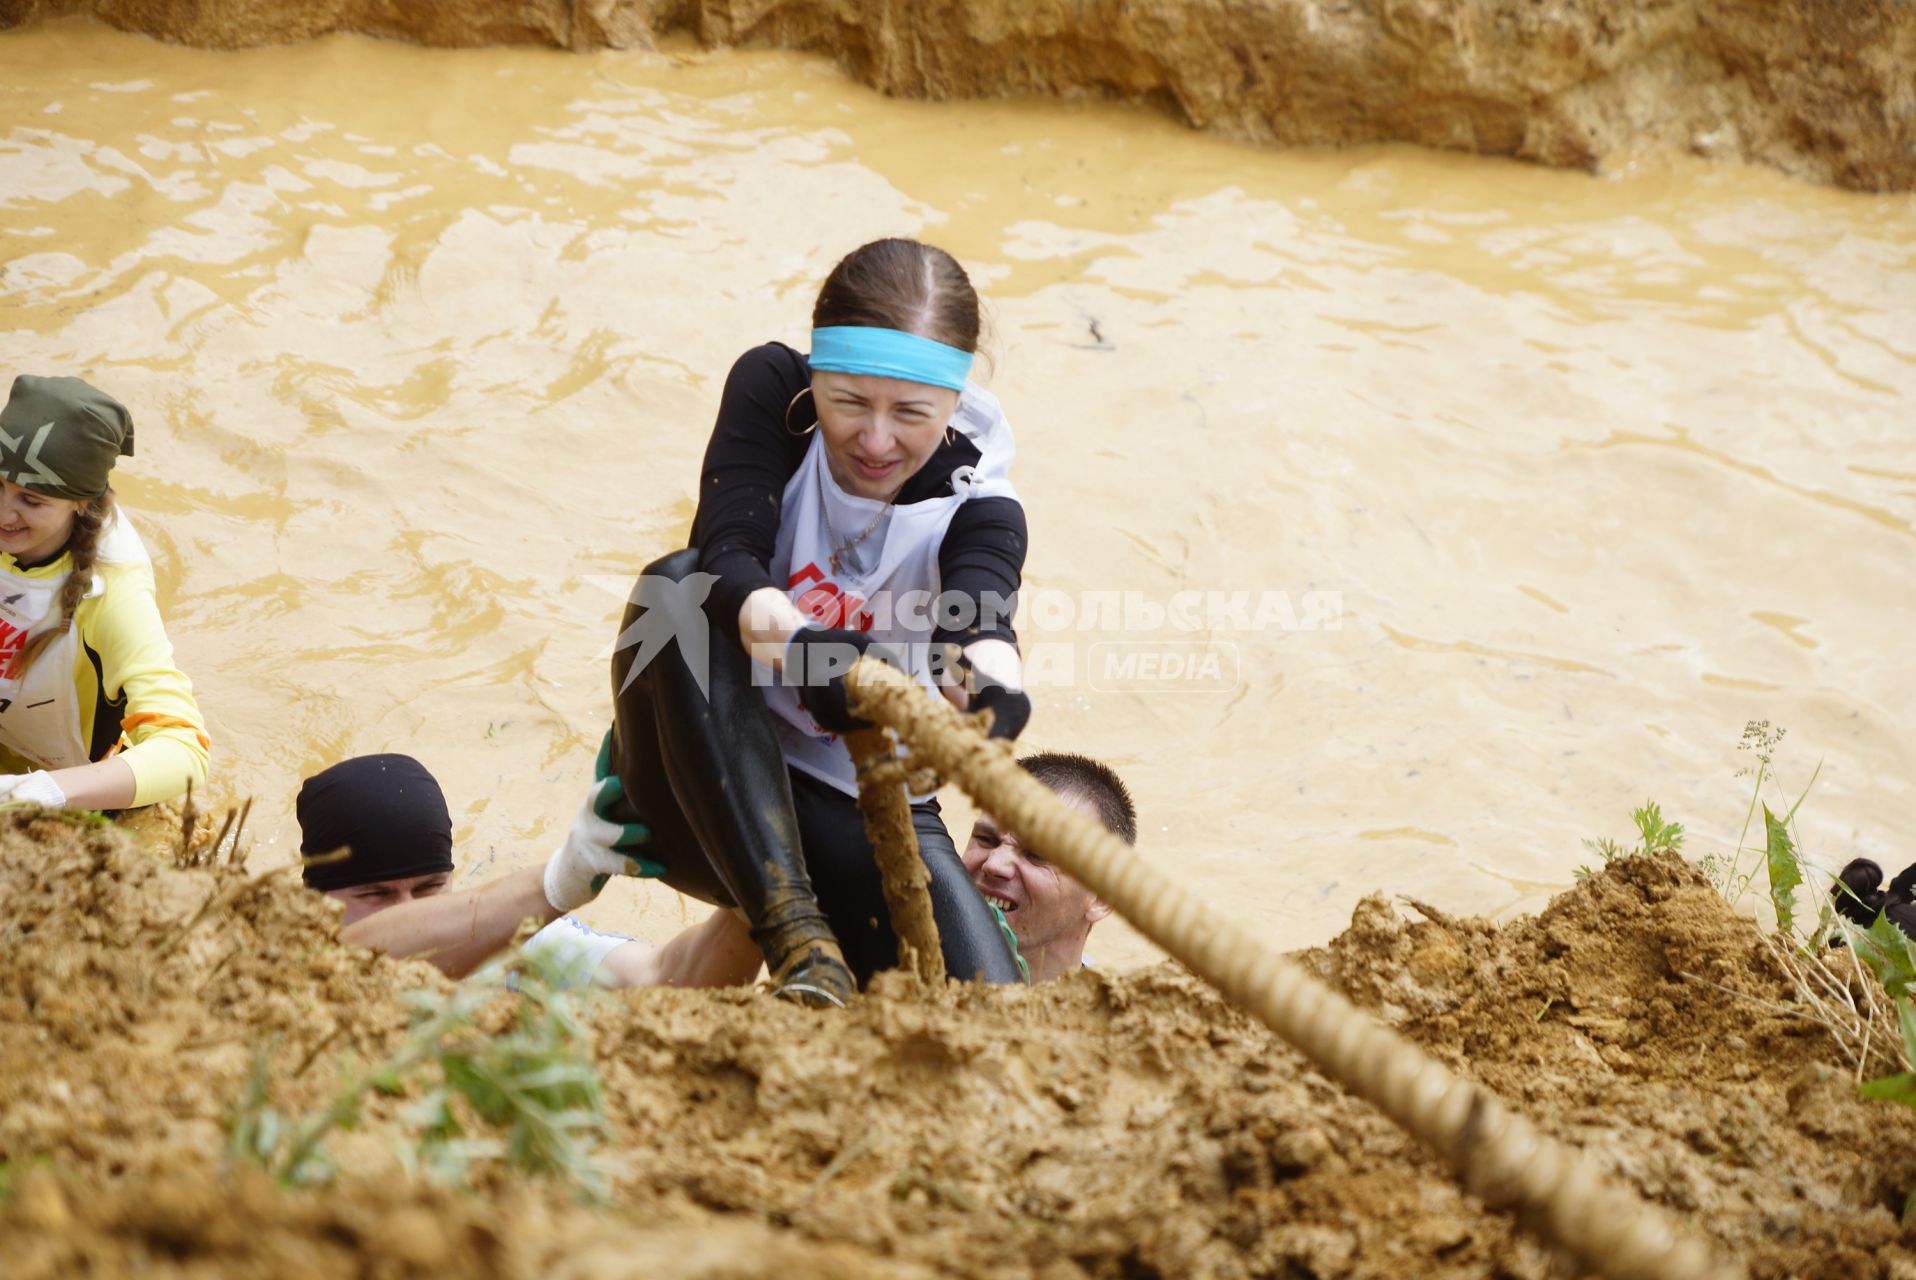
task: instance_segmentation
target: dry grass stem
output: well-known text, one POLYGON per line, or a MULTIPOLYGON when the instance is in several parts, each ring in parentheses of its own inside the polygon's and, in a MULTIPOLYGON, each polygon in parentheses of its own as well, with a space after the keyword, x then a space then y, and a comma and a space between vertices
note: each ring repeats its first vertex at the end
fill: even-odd
POLYGON ((1800 977, 1793 975, 1793 981, 1804 1004, 1815 1012, 1780 1004, 1684 971, 1678 971, 1678 976, 1687 981, 1697 982, 1776 1013, 1806 1021, 1824 1028, 1842 1053, 1846 1064, 1859 1074, 1866 1070, 1872 1054, 1887 1061, 1891 1070, 1902 1070, 1901 1062, 1880 1046, 1874 1045, 1866 1023, 1854 1027, 1846 1025, 1836 1014, 1840 1007, 1814 993, 1800 977))
POLYGON ((221 846, 232 828, 237 816, 237 810, 228 809, 221 826, 209 847, 206 861, 210 862, 216 858, 218 850, 221 846))
POLYGON ((240 809, 233 836, 233 845, 228 857, 228 865, 243 869, 246 861, 246 847, 243 841, 244 828, 253 804, 253 798, 249 796, 243 803, 240 809))
POLYGON ((291 1075, 294 1080, 302 1077, 324 1051, 339 1039, 344 1032, 344 1024, 336 1024, 326 1035, 314 1043, 304 1056, 291 1075))
POLYGON ((1861 1015, 1846 987, 1839 987, 1818 971, 1821 965, 1806 964, 1779 945, 1768 935, 1759 935, 1759 939, 1782 971, 1789 977, 1797 996, 1798 1003, 1813 1008, 1834 1024, 1840 1025, 1851 1038, 1860 1038, 1862 1034, 1861 1015), (1835 997, 1826 993, 1836 991, 1835 997))
POLYGON ((223 889, 217 889, 204 901, 199 909, 164 943, 155 952, 156 959, 164 959, 178 949, 198 924, 211 916, 222 913, 263 881, 287 869, 278 866, 251 878, 243 878, 223 889))
POLYGON ((1853 1084, 1860 1086, 1863 1081, 1864 1070, 1870 1052, 1873 1027, 1873 1020, 1866 1020, 1862 1048, 1856 1063, 1853 1084))
POLYGON ((189 777, 181 814, 180 852, 176 861, 183 866, 195 865, 193 839, 197 829, 200 814, 195 798, 192 781, 189 777))
POLYGON ((1804 961, 1800 956, 1793 956, 1775 944, 1772 938, 1764 934, 1762 939, 1778 959, 1784 962, 1786 969, 1796 964, 1805 971, 1838 1001, 1860 1018, 1861 1014, 1857 1008, 1848 983, 1839 981, 1821 960, 1804 961))
POLYGON ((1678 973, 1685 980, 1698 982, 1773 1011, 1820 1025, 1828 1031, 1858 1082, 1878 1060, 1892 1072, 1906 1069, 1892 1045, 1876 1043, 1873 1032, 1876 1021, 1885 1014, 1870 984, 1864 984, 1864 1002, 1859 1005, 1849 983, 1823 959, 1796 954, 1761 933, 1758 938, 1791 984, 1798 1008, 1776 1003, 1686 972, 1678 973))
POLYGON ((1783 1015, 1802 1019, 1820 1025, 1829 1026, 1827 1020, 1804 1012, 1725 985, 1679 969, 1677 975, 1684 980, 1701 984, 1783 1015))
POLYGON ((195 989, 194 995, 197 999, 222 971, 228 962, 234 958, 240 950, 240 946, 235 946, 224 953, 214 965, 210 967, 205 977, 195 989))

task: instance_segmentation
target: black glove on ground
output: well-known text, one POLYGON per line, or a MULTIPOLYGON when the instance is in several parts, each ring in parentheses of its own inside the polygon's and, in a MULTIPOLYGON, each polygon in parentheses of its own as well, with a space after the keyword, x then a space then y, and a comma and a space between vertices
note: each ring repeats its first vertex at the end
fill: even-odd
POLYGON ((1882 872, 1878 864, 1866 858, 1857 858, 1847 864, 1837 877, 1839 883, 1831 888, 1832 903, 1839 914, 1866 929, 1873 923, 1884 907, 1887 897, 1881 887, 1882 872))

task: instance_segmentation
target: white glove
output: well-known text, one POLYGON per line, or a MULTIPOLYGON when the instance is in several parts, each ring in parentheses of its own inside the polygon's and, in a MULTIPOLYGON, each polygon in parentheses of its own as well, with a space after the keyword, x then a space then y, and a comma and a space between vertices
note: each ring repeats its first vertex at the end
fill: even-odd
POLYGON ((607 809, 624 795, 622 785, 617 777, 603 777, 594 783, 563 844, 550 858, 543 872, 544 894, 554 910, 565 914, 594 899, 608 878, 616 874, 646 877, 664 876, 665 866, 640 857, 635 848, 649 842, 650 829, 641 823, 620 824, 604 816, 607 809))
POLYGON ((45 770, 37 770, 26 774, 0 775, 0 803, 32 803, 51 809, 64 809, 68 802, 68 798, 57 782, 45 770))

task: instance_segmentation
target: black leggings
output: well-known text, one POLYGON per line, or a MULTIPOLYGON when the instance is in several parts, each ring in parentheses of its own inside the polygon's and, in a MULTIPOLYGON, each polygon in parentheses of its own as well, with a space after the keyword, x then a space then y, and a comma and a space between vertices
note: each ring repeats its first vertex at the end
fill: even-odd
MULTIPOLYGON (((690 896, 743 909, 762 942, 771 928, 821 912, 862 987, 876 971, 897 965, 897 944, 862 818, 852 797, 784 764, 768 704, 751 681, 751 663, 743 649, 707 620, 686 579, 698 570, 698 553, 687 549, 649 564, 626 612, 612 666, 615 712, 614 765, 635 816, 654 831, 646 856, 667 866, 666 883, 690 896), (707 681, 702 691, 683 649, 688 638, 709 636, 707 681)), ((947 969, 951 976, 1006 984, 1023 980, 1012 952, 990 909, 975 891, 933 799, 913 806, 913 817, 947 969)))

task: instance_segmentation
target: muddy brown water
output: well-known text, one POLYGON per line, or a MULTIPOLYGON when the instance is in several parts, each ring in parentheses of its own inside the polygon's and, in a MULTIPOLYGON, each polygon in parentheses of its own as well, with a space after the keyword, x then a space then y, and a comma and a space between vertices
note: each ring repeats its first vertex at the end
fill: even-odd
MULTIPOLYGON (((469 878, 540 858, 569 821, 607 713, 606 657, 624 581, 682 537, 718 385, 739 350, 772 337, 803 345, 811 292, 838 253, 876 234, 920 234, 960 254, 992 304, 994 386, 1014 422, 1033 534, 1025 638, 1050 654, 1029 741, 1113 760, 1138 792, 1148 854, 1283 947, 1325 941, 1374 888, 1473 913, 1535 909, 1646 796, 1691 825, 1693 853, 1733 840, 1746 796, 1735 745, 1746 719, 1786 725, 1785 782, 1822 772, 1800 819, 1812 855, 1916 858, 1916 676, 1907 660, 1916 558, 1916 199, 1851 197, 1744 168, 1650 167, 1605 180, 1406 149, 1264 152, 1194 135, 1145 113, 1089 104, 886 101, 814 60, 779 53, 430 51, 350 37, 234 54, 176 49, 79 21, 0 35, 0 340, 5 370, 83 371, 134 407, 141 448, 118 482, 155 552, 170 629, 211 721, 222 787, 260 797, 264 854, 288 857, 297 779, 348 752, 412 751, 445 782, 469 878), (1140 616, 1185 592, 1277 593, 1305 619, 1334 592, 1336 629, 1281 629, 1281 611, 1191 632, 1102 615, 1097 599, 1135 592, 1140 616), (1146 664, 1196 653, 1222 664, 1182 681, 1146 664)), ((684 918, 674 895, 649 885, 610 895, 588 918, 658 937, 684 918)), ((1093 938, 1101 962, 1122 965, 1153 953, 1114 922, 1093 938)))

